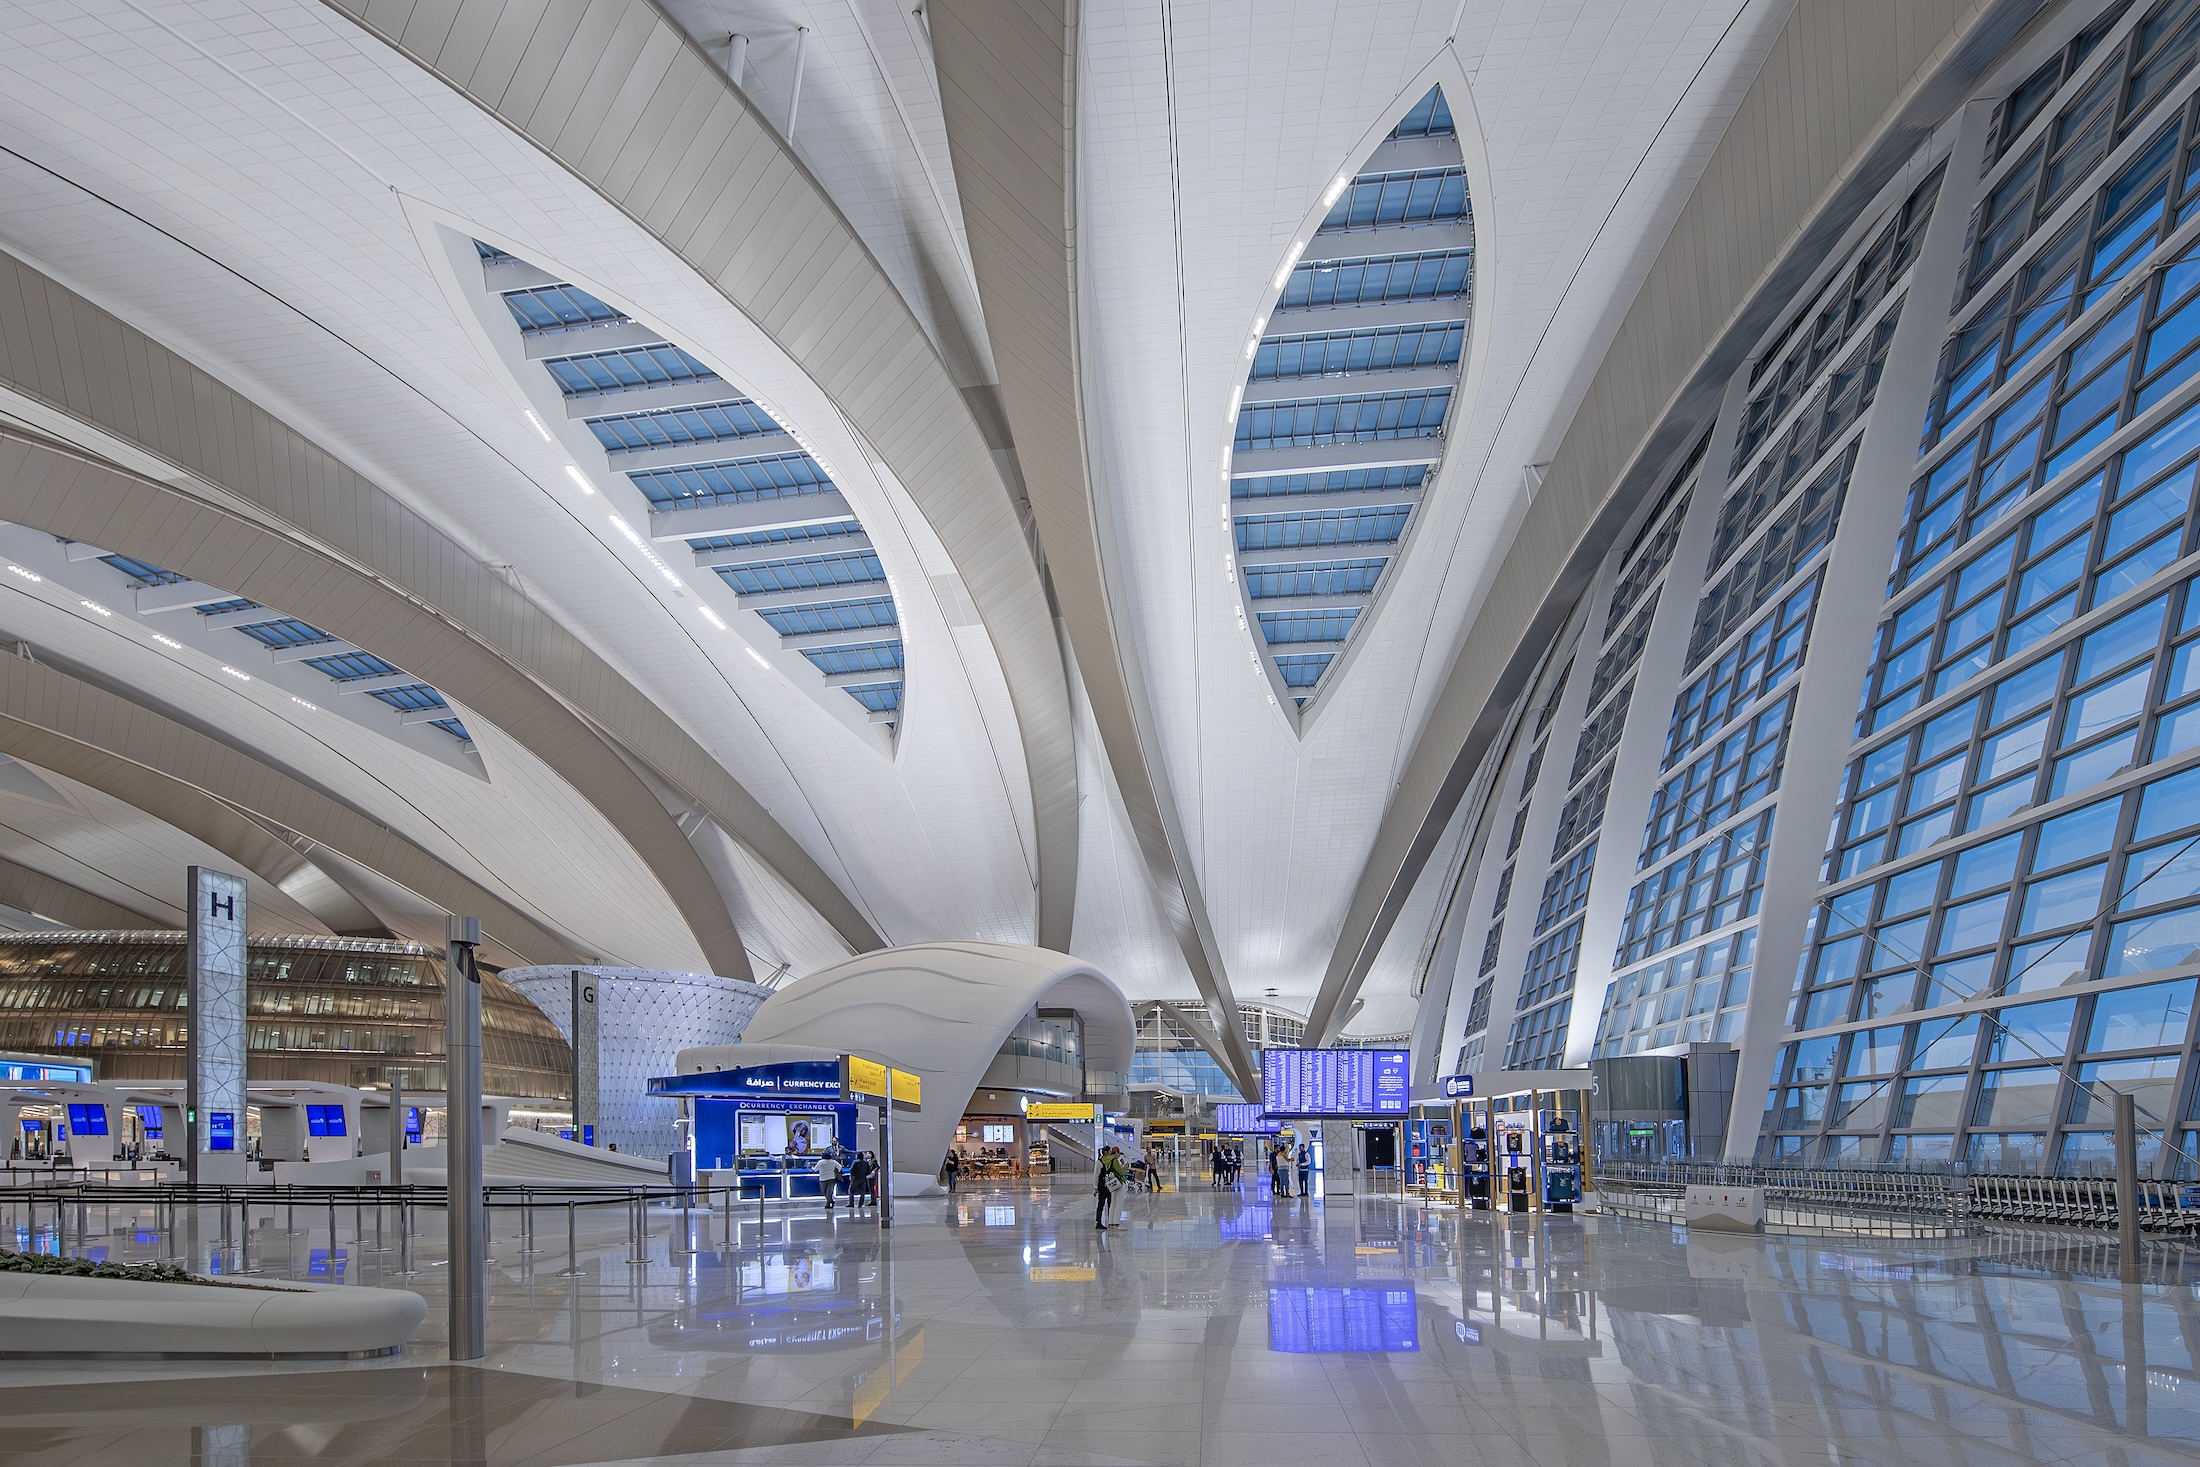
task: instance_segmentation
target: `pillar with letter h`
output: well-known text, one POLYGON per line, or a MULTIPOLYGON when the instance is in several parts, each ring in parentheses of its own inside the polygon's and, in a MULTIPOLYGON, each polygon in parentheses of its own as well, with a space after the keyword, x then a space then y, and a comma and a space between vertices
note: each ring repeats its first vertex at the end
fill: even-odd
POLYGON ((246 1178, 246 1008, 247 982, 246 887, 242 878, 194 865, 189 868, 187 943, 189 1000, 187 1087, 187 1175, 192 1184, 242 1183, 246 1178))

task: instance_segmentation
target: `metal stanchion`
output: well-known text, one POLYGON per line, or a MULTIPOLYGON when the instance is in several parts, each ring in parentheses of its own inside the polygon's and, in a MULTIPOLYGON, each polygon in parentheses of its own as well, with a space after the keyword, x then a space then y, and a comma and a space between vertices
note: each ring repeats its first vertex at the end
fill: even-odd
POLYGON ((481 1031, 481 981, 474 953, 482 938, 478 918, 451 916, 447 922, 446 974, 447 1176, 447 1223, 449 1235, 449 1356, 455 1361, 480 1359, 485 1353, 487 1273, 482 1265, 488 1227, 483 1189, 481 1031))
POLYGON ((2136 1283, 2139 1278, 2141 1261, 2138 1171, 2134 1095, 2119 1091, 2115 1096, 2114 1117, 2116 1157, 2116 1193, 2120 1272, 2124 1282, 2136 1283))
POLYGON ((569 1277, 577 1273, 576 1223, 576 1204, 569 1200, 568 1205, 568 1267, 566 1272, 569 1277))

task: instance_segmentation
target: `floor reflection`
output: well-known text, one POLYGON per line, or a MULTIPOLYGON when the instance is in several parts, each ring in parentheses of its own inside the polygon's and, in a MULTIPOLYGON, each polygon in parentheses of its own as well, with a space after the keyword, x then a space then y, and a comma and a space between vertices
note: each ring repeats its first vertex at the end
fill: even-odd
MULTIPOLYGON (((704 1461, 1178 1463, 1243 1461, 1508 1463, 1539 1467, 1750 1467, 2200 1463, 2200 1296, 2169 1253, 2143 1286, 2118 1283, 2097 1240, 2006 1235, 1943 1244, 1718 1237, 1620 1219, 1463 1214, 1392 1196, 1271 1198, 1263 1187, 1134 1195, 1118 1227, 1094 1228, 1091 1192, 1068 1181, 903 1204, 893 1231, 845 1214, 655 1216, 639 1251, 614 1217, 565 1247, 531 1251, 518 1229, 498 1235, 489 1360, 481 1370, 442 1367, 439 1240, 377 1248, 372 1220, 340 1219, 290 1241, 274 1217, 256 1219, 248 1257, 272 1274, 310 1271, 313 1249, 340 1243, 364 1284, 413 1286, 431 1298, 424 1336, 397 1361, 269 1366, 173 1362, 0 1361, 0 1462, 26 1466, 460 1461, 548 1467, 705 1453, 704 1461)), ((160 1256, 171 1243, 140 1218, 114 1218, 109 1256, 160 1256)))

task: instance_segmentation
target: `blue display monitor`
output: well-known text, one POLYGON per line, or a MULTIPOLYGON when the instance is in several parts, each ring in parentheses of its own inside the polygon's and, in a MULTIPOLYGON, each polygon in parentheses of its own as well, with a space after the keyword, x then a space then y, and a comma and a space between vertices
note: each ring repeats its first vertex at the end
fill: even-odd
POLYGON ((135 1107, 144 1134, 149 1140, 163 1137, 163 1123, 162 1106, 140 1104, 135 1107))
POLYGON ((70 1103, 68 1107, 69 1126, 73 1136, 107 1136, 109 1132, 106 1108, 103 1104, 82 1104, 70 1103))
POLYGON ((230 1112, 209 1112, 208 1117, 208 1150, 212 1152, 232 1152, 236 1150, 236 1116, 230 1112))
POLYGON ((1277 1134, 1282 1130, 1282 1120, 1264 1115, 1262 1106, 1246 1103, 1218 1103, 1216 1110, 1216 1131, 1226 1135, 1277 1134))
POLYGON ((1304 1354, 1347 1353, 1406 1353, 1419 1351, 1416 1297, 1411 1281, 1398 1280, 1343 1286, 1271 1286, 1269 1293, 1270 1348, 1273 1352, 1304 1354))
POLYGON ((1410 1056, 1406 1050, 1370 1049, 1270 1049, 1262 1050, 1263 1111, 1272 1118, 1353 1117, 1367 1119, 1405 1118, 1410 1100, 1410 1056))
POLYGON ((418 1144, 422 1135, 422 1125, 420 1107, 410 1105, 406 1110, 405 1129, 408 1142, 418 1144))
POLYGON ((347 1135, 345 1108, 339 1105, 310 1105, 306 1106, 309 1137, 341 1137, 347 1135))

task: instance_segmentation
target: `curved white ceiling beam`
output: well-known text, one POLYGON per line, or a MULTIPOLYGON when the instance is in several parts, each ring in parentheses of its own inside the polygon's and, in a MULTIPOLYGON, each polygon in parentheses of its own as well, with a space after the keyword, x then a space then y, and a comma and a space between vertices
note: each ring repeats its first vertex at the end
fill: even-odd
POLYGON ((1067 944, 1075 889, 1077 794, 1067 685, 1045 588, 1003 461, 1010 445, 980 425, 987 393, 966 394, 875 257, 778 133, 679 29, 643 0, 613 0, 540 12, 528 26, 505 25, 505 0, 462 0, 434 5, 326 2, 476 104, 593 188, 695 269, 806 371, 904 485, 945 545, 983 621, 1008 683, 1028 769, 1037 839, 1038 938, 1046 946, 1067 944))
POLYGON ((511 584, 370 481, 204 371, 26 265, 0 253, 0 387, 179 467, 211 486, 207 498, 249 505, 267 542, 299 541, 290 573, 274 574, 265 554, 214 541, 178 541, 131 516, 109 525, 79 518, 68 531, 15 513, 3 517, 160 564, 273 606, 375 651, 475 708, 541 756, 621 830, 675 895, 713 967, 738 978, 749 970, 723 899, 686 837, 603 739, 615 739, 755 852, 857 949, 881 944, 869 921, 771 814, 660 708, 511 584), (342 596, 325 567, 341 566, 352 589, 342 596), (374 605, 406 626, 373 623, 374 605), (195 404, 195 415, 169 411, 175 401, 195 404), (248 576, 266 578, 258 595, 246 583, 248 576))
MULTIPOLYGON (((718 888, 694 848, 641 779, 562 704, 432 612, 354 567, 172 487, 17 434, 0 432, 0 519, 145 559, 299 617, 450 689, 500 728, 517 731, 609 819, 663 883, 713 965, 735 965, 737 977, 749 972, 745 951, 718 888)), ((419 890, 369 859, 360 863, 419 890)))
POLYGON ((1717 405, 1716 393, 1830 246, 2037 12, 2043 0, 1858 0, 1842 7, 1799 6, 1779 35, 1613 339, 1545 472, 1400 771, 1308 1019, 1308 1043, 1324 1042, 1337 1031, 1515 698, 1625 523, 1717 405))
MULTIPOLYGON (((305 859, 267 827, 296 832, 449 911, 477 914, 496 947, 523 962, 577 963, 589 957, 501 899, 386 828, 231 746, 57 669, 16 656, 0 657, 0 751, 91 786, 191 834, 277 885, 305 859)), ((11 479, 14 465, 0 463, 0 480, 11 479)))
POLYGON ((174 930, 179 924, 170 916, 145 914, 6 858, 0 858, 0 904, 86 930, 174 930))
POLYGON ((949 137, 992 351, 1002 378, 1001 392, 1054 590, 1105 750, 1161 910, 1203 999, 1216 1010, 1228 1065, 1243 1094, 1252 1094, 1259 1072, 1237 1018, 1235 1000, 1189 855, 1166 768, 1157 753, 1136 643, 1120 633, 1087 468, 1078 343, 1077 264, 1070 222, 1074 215, 1076 5, 1040 5, 1029 0, 971 0, 932 8, 932 32, 949 137))

